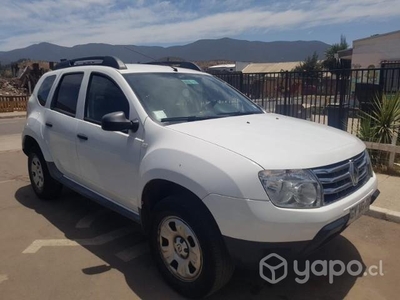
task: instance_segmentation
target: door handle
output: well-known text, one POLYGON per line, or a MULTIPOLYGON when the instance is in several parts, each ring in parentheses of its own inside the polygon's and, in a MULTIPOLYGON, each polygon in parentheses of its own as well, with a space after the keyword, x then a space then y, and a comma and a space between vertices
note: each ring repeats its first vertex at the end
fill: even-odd
POLYGON ((88 140, 88 137, 82 134, 77 134, 77 137, 82 140, 88 140))
POLYGON ((45 123, 46 126, 51 128, 52 126, 53 128, 53 124, 48 122, 45 123))

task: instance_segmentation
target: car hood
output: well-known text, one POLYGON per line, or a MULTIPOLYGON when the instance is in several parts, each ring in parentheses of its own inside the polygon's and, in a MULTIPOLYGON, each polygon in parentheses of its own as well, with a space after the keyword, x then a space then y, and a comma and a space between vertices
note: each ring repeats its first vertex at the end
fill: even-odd
POLYGON ((343 131, 311 122, 275 114, 257 114, 253 115, 238 116, 183 123, 168 125, 169 128, 216 145, 239 154, 253 161, 265 169, 304 169, 324 166, 348 159, 360 153, 365 149, 365 145, 357 138, 343 131))

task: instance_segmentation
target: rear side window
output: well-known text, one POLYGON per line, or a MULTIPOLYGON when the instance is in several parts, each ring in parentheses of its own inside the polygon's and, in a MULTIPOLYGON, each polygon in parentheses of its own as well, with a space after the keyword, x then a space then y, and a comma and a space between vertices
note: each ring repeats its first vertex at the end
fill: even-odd
POLYGON ((129 119, 129 103, 127 99, 122 91, 117 84, 107 77, 102 75, 97 74, 93 74, 90 79, 89 84, 86 100, 85 107, 85 120, 100 124, 103 116, 106 114, 113 112, 121 111, 125 113, 125 117, 129 119))
POLYGON ((40 87, 37 94, 37 98, 40 104, 43 106, 45 105, 51 88, 53 84, 56 77, 57 76, 53 75, 46 78, 45 78, 40 87))
POLYGON ((83 77, 84 73, 74 73, 72 74, 68 74, 64 75, 61 79, 52 103, 52 107, 53 109, 72 116, 75 116, 77 103, 81 84, 83 77))

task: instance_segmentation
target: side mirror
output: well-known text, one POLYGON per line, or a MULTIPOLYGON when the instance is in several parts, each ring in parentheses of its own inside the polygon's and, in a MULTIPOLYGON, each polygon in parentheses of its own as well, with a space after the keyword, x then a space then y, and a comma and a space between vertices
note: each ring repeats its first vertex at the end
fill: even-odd
POLYGON ((116 112, 114 112, 104 115, 102 119, 101 125, 103 130, 108 131, 118 131, 131 130, 134 132, 138 131, 139 126, 139 122, 137 119, 132 121, 127 119, 126 118, 124 112, 120 111, 116 112))

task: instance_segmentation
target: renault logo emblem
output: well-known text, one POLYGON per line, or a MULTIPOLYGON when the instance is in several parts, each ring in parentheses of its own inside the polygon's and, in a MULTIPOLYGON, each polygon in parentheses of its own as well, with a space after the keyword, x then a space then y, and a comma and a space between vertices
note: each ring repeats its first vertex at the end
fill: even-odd
POLYGON ((349 172, 350 178, 354 187, 355 186, 358 184, 359 178, 359 172, 358 167, 355 166, 353 160, 349 160, 349 172))

